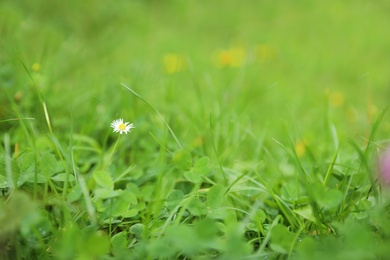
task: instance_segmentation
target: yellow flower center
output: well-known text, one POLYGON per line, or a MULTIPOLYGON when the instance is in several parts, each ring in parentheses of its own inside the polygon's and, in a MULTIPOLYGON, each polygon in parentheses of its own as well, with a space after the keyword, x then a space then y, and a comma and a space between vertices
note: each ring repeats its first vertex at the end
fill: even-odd
POLYGON ((124 131, 126 130, 126 125, 122 123, 117 127, 121 130, 124 131))

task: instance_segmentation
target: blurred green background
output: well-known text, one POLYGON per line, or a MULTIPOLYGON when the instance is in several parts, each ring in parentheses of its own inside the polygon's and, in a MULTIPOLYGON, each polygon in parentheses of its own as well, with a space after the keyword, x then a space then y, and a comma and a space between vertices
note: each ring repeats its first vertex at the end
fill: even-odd
MULTIPOLYGON (((93 132, 107 126, 110 120, 118 116, 136 118, 146 113, 134 99, 119 85, 120 81, 130 86, 166 115, 187 128, 206 120, 211 110, 220 115, 233 110, 238 123, 249 124, 258 130, 270 124, 280 126, 278 121, 291 119, 298 122, 304 132, 323 127, 323 118, 329 107, 332 118, 342 130, 364 132, 368 121, 372 120, 376 112, 387 105, 389 96, 390 36, 387 32, 390 4, 386 1, 195 1, 117 1, 110 3, 103 1, 39 1, 1 1, 0 6, 0 41, 1 45, 0 60, 1 85, 14 95, 26 112, 34 110, 32 83, 22 65, 21 60, 30 71, 50 110, 54 124, 63 128, 68 125, 70 113, 77 131, 93 132)), ((12 112, 7 105, 1 105, 1 118, 8 118, 12 112)), ((2 93, 2 104, 6 101, 2 93)))

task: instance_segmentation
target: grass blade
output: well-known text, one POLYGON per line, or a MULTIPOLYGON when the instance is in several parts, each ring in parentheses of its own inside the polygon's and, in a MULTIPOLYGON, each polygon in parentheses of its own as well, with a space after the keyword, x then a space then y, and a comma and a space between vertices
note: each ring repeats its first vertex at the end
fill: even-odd
POLYGON ((178 145, 181 150, 182 148, 182 146, 178 139, 169 125, 158 111, 146 100, 142 97, 136 92, 124 84, 122 82, 121 85, 131 92, 133 94, 138 98, 147 104, 160 118, 167 127, 178 145))

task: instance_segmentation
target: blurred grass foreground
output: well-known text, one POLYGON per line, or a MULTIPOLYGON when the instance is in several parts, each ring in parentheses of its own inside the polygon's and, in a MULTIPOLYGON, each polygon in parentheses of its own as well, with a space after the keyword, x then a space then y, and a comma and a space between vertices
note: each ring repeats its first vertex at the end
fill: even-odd
POLYGON ((390 204, 388 154, 390 124, 387 110, 390 94, 390 35, 388 31, 390 3, 386 1, 268 1, 120 0, 112 2, 98 1, 36 1, 2 0, 0 7, 0 259, 388 259, 390 252, 390 204))

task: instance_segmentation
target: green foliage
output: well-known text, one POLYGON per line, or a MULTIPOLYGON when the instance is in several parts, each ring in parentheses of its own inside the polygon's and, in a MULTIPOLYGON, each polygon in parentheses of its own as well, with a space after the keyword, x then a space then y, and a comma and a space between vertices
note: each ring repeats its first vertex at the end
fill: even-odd
POLYGON ((54 242, 52 250, 52 254, 55 258, 60 259, 68 259, 77 257, 79 259, 87 259, 101 257, 109 253, 109 241, 107 237, 100 233, 96 231, 92 228, 88 227, 82 230, 72 224, 68 225, 70 226, 65 226, 60 232, 58 240, 54 242))
POLYGON ((210 189, 207 194, 207 202, 209 207, 213 209, 218 208, 220 207, 223 201, 225 195, 225 191, 224 187, 220 184, 216 184, 211 188, 210 189))
POLYGON ((19 1, 5 0, 0 2, 0 212, 0 259, 320 259, 386 259, 390 254, 390 190, 377 179, 377 158, 388 144, 390 126, 388 113, 390 36, 384 24, 389 24, 388 5, 385 1, 312 1, 302 0, 286 2, 264 1, 133 1, 117 0, 114 4, 86 1, 19 1), (118 136, 109 126, 118 117, 135 124, 131 133, 118 136))
POLYGON ((291 250, 291 248, 293 248, 295 241, 295 234, 289 231, 288 231, 287 227, 286 227, 282 225, 278 224, 272 228, 271 233, 271 241, 270 246, 272 250, 278 253, 284 254, 288 254, 291 250))
POLYGON ((107 171, 97 171, 93 173, 94 179, 99 186, 108 190, 113 190, 114 188, 114 182, 112 178, 107 171))

